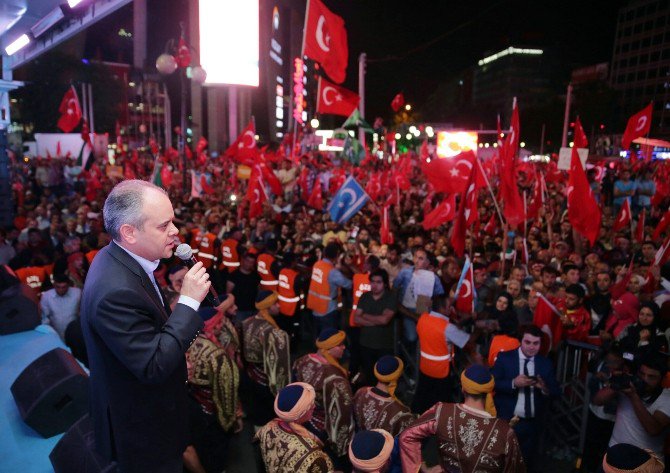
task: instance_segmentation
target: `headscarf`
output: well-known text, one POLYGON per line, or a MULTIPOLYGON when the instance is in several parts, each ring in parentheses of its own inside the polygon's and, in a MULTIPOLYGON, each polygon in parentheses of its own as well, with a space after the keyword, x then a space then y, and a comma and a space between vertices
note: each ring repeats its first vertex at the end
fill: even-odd
POLYGON ((383 383, 388 383, 389 387, 389 393, 392 397, 397 399, 395 395, 398 380, 403 373, 404 365, 403 361, 398 357, 389 355, 385 355, 378 360, 374 367, 374 374, 379 381, 383 383))
POLYGON ((346 336, 344 331, 338 330, 331 328, 325 328, 320 334, 316 341, 316 345, 320 354, 333 366, 337 367, 348 379, 348 371, 343 367, 339 363, 329 352, 330 349, 338 346, 345 342, 346 336))
POLYGON ((258 315, 260 316, 276 329, 280 330, 279 327, 274 319, 269 312, 269 308, 273 306, 278 299, 277 293, 272 291, 263 290, 258 292, 256 299, 255 306, 258 311, 258 315))
POLYGON ((308 421, 311 417, 311 413, 315 404, 315 391, 313 387, 306 383, 296 382, 288 385, 281 389, 277 395, 274 402, 274 411, 280 420, 286 422, 295 433, 303 437, 312 439, 321 445, 317 437, 300 424, 308 421))
POLYGON ((604 473, 662 473, 665 467, 651 451, 642 449, 631 444, 621 443, 609 447, 602 461, 602 468, 604 473))
POLYGON ((355 434, 349 446, 349 451, 348 455, 354 469, 357 471, 374 473, 380 471, 388 462, 394 446, 394 440, 391 434, 382 429, 374 429, 360 431, 355 434))
POLYGON ((497 320, 500 328, 500 332, 507 334, 513 334, 518 329, 518 318, 513 303, 513 297, 508 292, 504 291, 496 297, 496 302, 490 310, 490 318, 497 320), (497 302, 500 297, 505 298, 508 302, 508 306, 504 311, 500 311, 496 308, 497 302))
POLYGON ((619 297, 612 305, 612 312, 616 312, 616 315, 610 314, 606 323, 606 331, 610 332, 616 339, 623 329, 637 321, 639 313, 639 302, 637 297, 630 292, 626 292, 619 297))
POLYGON ((462 372, 461 377, 461 383, 463 391, 468 394, 475 395, 486 394, 485 410, 491 415, 495 417, 497 414, 493 401, 492 393, 494 389, 495 385, 494 379, 487 367, 480 365, 472 365, 462 372))

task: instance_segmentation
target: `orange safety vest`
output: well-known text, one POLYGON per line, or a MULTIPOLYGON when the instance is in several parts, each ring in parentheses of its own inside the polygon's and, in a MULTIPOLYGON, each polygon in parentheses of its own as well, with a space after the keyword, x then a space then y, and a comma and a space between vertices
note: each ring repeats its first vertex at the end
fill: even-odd
POLYGON ((493 366, 500 352, 510 351, 515 350, 520 347, 520 343, 518 339, 507 335, 501 334, 502 335, 497 335, 492 338, 489 349, 488 361, 489 367, 493 366))
POLYGON ((212 233, 208 232, 202 237, 200 241, 199 250, 197 254, 197 260, 202 262, 204 267, 208 269, 216 263, 218 259, 214 253, 216 236, 212 233))
POLYGON ((273 290, 277 289, 278 282, 277 278, 273 274, 271 270, 272 265, 275 260, 274 256, 267 253, 263 253, 257 257, 257 271, 261 279, 260 284, 264 289, 273 290))
POLYGON ((229 238, 222 243, 222 263, 224 267, 229 271, 227 272, 232 272, 240 266, 239 255, 237 249, 239 243, 237 240, 229 238))
POLYGON ((318 314, 327 314, 329 303, 331 299, 330 292, 330 286, 328 280, 330 271, 334 268, 332 264, 323 260, 320 260, 314 264, 312 272, 307 301, 307 307, 318 314))
POLYGON ((20 282, 24 283, 31 287, 38 293, 40 293, 42 285, 46 280, 49 274, 48 273, 47 267, 41 266, 32 266, 21 268, 16 270, 16 275, 20 282))
POLYGON ((201 228, 195 228, 190 231, 191 235, 190 246, 192 247, 193 255, 197 256, 202 238, 202 233, 200 229, 201 228))
POLYGON ((291 317, 295 315, 299 303, 302 298, 295 292, 295 280, 299 273, 291 268, 285 268, 280 271, 278 278, 278 290, 279 310, 282 315, 291 317))
POLYGON ((445 333, 446 329, 449 324, 449 320, 446 316, 433 312, 428 313, 423 313, 419 319, 416 327, 420 345, 420 357, 419 368, 422 373, 430 377, 439 379, 446 378, 449 374, 454 355, 454 349, 452 344, 447 341, 445 333))
POLYGON ((354 322, 354 315, 357 309, 357 306, 361 296, 366 292, 371 291, 370 281, 368 273, 358 273, 353 276, 352 286, 353 290, 352 305, 352 309, 350 314, 349 323, 351 327, 358 327, 354 322))

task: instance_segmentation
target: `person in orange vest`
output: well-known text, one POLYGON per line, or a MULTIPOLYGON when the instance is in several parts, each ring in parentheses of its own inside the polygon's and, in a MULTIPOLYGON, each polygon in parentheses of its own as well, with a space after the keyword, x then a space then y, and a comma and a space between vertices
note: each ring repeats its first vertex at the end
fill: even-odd
POLYGON ((278 280, 279 264, 275 257, 276 252, 278 248, 277 240, 273 239, 269 239, 265 245, 263 251, 258 255, 257 262, 257 271, 261 280, 261 288, 267 290, 277 291, 279 281, 278 280))
POLYGON ((320 333, 327 328, 338 328, 340 324, 340 312, 338 306, 338 293, 341 289, 350 290, 352 286, 352 282, 339 268, 351 275, 350 269, 338 264, 338 257, 340 249, 338 243, 330 243, 324 248, 323 258, 315 263, 312 271, 306 307, 313 311, 313 329, 314 333, 320 333))
POLYGON ((211 273, 210 269, 217 267, 219 249, 220 247, 220 242, 217 237, 220 228, 220 224, 216 222, 207 223, 207 232, 201 236, 196 259, 202 262, 204 267, 211 273))
POLYGON ((492 368, 499 354, 502 352, 510 351, 518 349, 520 345, 520 341, 515 335, 516 329, 504 326, 500 326, 500 332, 492 337, 489 348, 488 357, 488 366, 492 368))
POLYGON ((304 307, 304 296, 308 283, 306 276, 298 271, 298 261, 295 253, 284 253, 282 260, 283 268, 279 271, 278 282, 278 295, 280 316, 276 320, 281 329, 288 333, 291 341, 290 346, 297 348, 296 340, 300 325, 300 318, 299 314, 304 307))
MULTIPOLYGON (((452 300, 445 295, 434 298, 433 311, 421 314, 416 325, 420 350, 419 375, 417 387, 412 404, 412 411, 416 413, 422 413, 438 402, 453 402, 454 396, 457 392, 457 382, 452 369, 456 347, 463 349, 470 341, 470 335, 462 330, 454 323, 450 323, 450 316, 456 312, 452 300)), ((473 351, 471 346, 468 351, 473 351)))
MULTIPOLYGON (((360 298, 365 293, 371 291, 370 278, 371 272, 377 270, 380 265, 380 259, 374 255, 368 255, 363 262, 362 267, 363 272, 354 274, 352 281, 352 308, 349 316, 347 333, 350 343, 350 364, 349 368, 352 373, 356 373, 361 363, 361 348, 359 340, 361 330, 360 325, 355 322, 355 316, 360 298)), ((373 356, 366 372, 368 376, 367 381, 371 382, 373 381, 371 377, 373 366, 379 356, 373 356)))
POLYGON ((219 269, 226 269, 230 274, 240 266, 239 246, 243 236, 242 228, 236 227, 231 229, 227 239, 223 241, 221 245, 222 259, 222 267, 219 269))

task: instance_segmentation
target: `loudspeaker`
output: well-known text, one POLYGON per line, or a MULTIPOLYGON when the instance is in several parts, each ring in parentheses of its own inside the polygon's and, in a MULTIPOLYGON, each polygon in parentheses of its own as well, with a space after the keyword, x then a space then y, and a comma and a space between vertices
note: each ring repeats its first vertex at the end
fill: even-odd
POLYGON ((32 300, 20 294, 18 294, 13 297, 2 298, 0 301, 0 335, 6 335, 24 331, 32 330, 40 324, 41 320, 37 306, 32 300))
POLYGON ((88 377, 74 357, 68 352, 61 348, 56 348, 42 355, 25 368, 11 386, 11 391, 23 421, 46 438, 64 432, 75 422, 88 412, 88 377))
POLYGON ((50 453, 49 457, 55 473, 108 473, 117 472, 116 463, 107 464, 94 449, 94 437, 92 421, 88 415, 85 415, 72 426, 65 434, 50 453))

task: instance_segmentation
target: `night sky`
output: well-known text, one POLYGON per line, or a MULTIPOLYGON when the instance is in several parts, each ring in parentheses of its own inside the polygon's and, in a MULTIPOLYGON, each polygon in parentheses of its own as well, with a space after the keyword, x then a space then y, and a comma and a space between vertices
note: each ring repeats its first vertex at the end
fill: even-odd
POLYGON ((548 48, 557 54, 566 85, 572 69, 601 62, 609 62, 611 58, 618 10, 628 2, 622 0, 585 2, 572 0, 554 1, 493 0, 487 1, 474 0, 462 2, 446 1, 416 1, 324 0, 330 9, 344 18, 348 32, 350 60, 345 85, 357 91, 357 59, 360 52, 365 50, 371 60, 367 70, 367 117, 390 114, 390 102, 397 91, 403 91, 407 101, 420 105, 440 82, 475 64, 481 58, 511 45, 548 48), (373 61, 395 56, 399 59, 381 62, 373 61), (426 44, 439 37, 438 41, 426 44))

